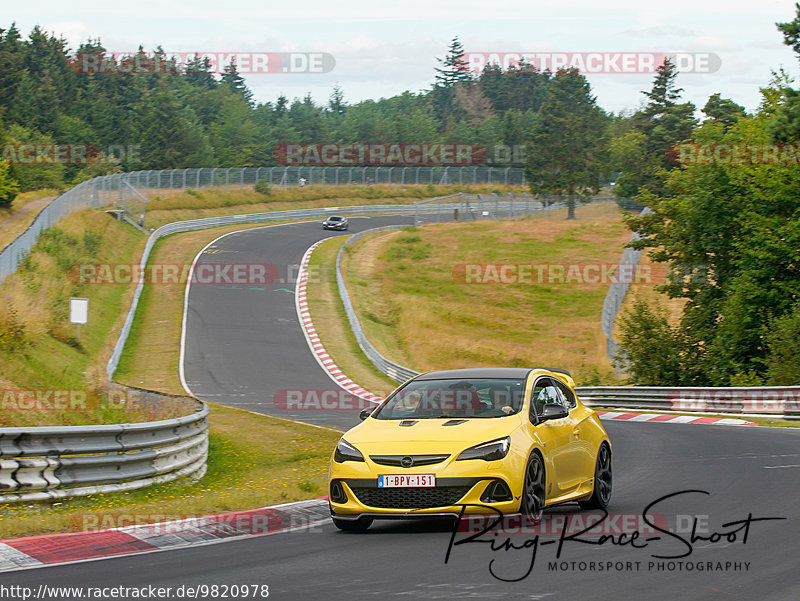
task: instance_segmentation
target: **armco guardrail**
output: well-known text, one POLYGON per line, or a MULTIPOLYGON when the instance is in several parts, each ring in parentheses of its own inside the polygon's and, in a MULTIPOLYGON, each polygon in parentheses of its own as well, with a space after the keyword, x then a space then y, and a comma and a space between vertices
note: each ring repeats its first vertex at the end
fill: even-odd
POLYGON ((790 419, 800 419, 800 386, 752 387, 667 387, 622 386, 618 387, 577 387, 576 391, 583 402, 591 406, 605 406, 624 409, 683 411, 695 412, 755 414, 775 416, 790 419))
MULTIPOLYGON (((630 284, 626 282, 610 283, 603 305, 601 315, 601 327, 607 339, 607 355, 612 362, 620 353, 621 347, 613 338, 614 325, 618 314, 628 290, 630 284)), ((618 264, 618 272, 622 272, 625 266, 637 265, 643 252, 626 246, 618 264)), ((629 242, 637 240, 641 237, 635 232, 631 237, 629 242)), ((648 207, 641 211, 640 216, 652 212, 648 207)))
MULTIPOLYGON (((324 218, 332 214, 349 215, 390 214, 410 214, 410 221, 414 218, 414 205, 365 205, 358 206, 282 211, 208 218, 169 223, 151 233, 146 243, 139 265, 140 270, 144 270, 153 247, 158 239, 172 234, 224 226, 254 223, 267 223, 277 221, 307 220, 324 218)), ((110 380, 115 372, 129 334, 144 284, 144 280, 140 279, 135 290, 129 311, 111 356, 106 367, 107 375, 110 380)), ((440 203, 426 207, 425 212, 429 211, 430 206, 435 206, 437 211, 452 211, 463 206, 463 198, 471 195, 456 194, 438 198, 441 200, 458 198, 459 202, 440 203)), ((531 210, 538 210, 542 203, 519 203, 515 201, 502 201, 496 204, 502 210, 508 210, 509 206, 520 204, 527 204, 531 210)), ((495 198, 495 194, 479 195, 483 198, 495 198)))
POLYGON ((384 357, 369 341, 364 333, 349 297, 344 280, 341 273, 341 260, 346 247, 362 237, 366 235, 382 231, 390 231, 400 229, 404 226, 394 225, 366 230, 350 237, 338 252, 336 263, 336 276, 339 293, 352 330, 361 349, 380 372, 399 382, 404 382, 419 373, 395 363, 384 357))
MULTIPOLYGON (((485 211, 490 216, 504 215, 510 213, 517 215, 561 208, 563 204, 554 202, 546 205, 528 195, 509 194, 505 195, 488 194, 484 195, 467 195, 458 193, 437 199, 426 200, 414 207, 414 223, 418 223, 422 214, 451 214, 456 209, 460 210, 465 220, 482 217, 485 211), (463 212, 465 207, 473 207, 473 205, 479 208, 478 214, 471 217, 469 211, 463 212), (441 203, 443 199, 458 200, 458 202, 441 203), (509 197, 513 200, 501 200, 509 197)), ((400 229, 405 226, 389 226, 369 229, 353 235, 347 240, 338 253, 336 263, 336 276, 338 291, 353 333, 361 349, 380 372, 399 382, 404 382, 419 373, 411 369, 393 362, 382 355, 367 338, 351 302, 341 270, 341 260, 346 247, 367 235, 383 231, 390 231, 400 229)))
POLYGON ((146 404, 157 402, 178 404, 182 407, 191 406, 193 410, 188 416, 151 422, 82 426, 0 428, 0 504, 23 502, 38 502, 77 496, 131 490, 188 476, 199 478, 205 473, 208 448, 208 407, 198 400, 124 387, 126 397, 139 399, 146 404))
MULTIPOLYGON (((778 387, 661 387, 621 386, 617 387, 577 387, 576 391, 583 402, 590 406, 598 406, 626 409, 720 413, 761 414, 800 420, 800 386, 778 387)), ((362 350, 379 371, 398 382, 403 382, 419 373, 398 364, 383 356, 366 337, 348 294, 340 268, 340 262, 345 246, 368 234, 398 229, 403 226, 388 226, 364 231, 350 237, 337 256, 336 269, 337 286, 352 330, 362 350)))

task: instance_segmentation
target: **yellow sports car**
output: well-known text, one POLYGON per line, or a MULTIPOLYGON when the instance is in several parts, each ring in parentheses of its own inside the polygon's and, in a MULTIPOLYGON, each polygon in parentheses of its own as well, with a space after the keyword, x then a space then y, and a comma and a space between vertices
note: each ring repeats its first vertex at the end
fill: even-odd
POLYGON ((431 372, 419 375, 402 385, 375 408, 362 411, 362 422, 344 434, 332 455, 329 473, 329 497, 332 519, 338 528, 349 531, 366 530, 374 519, 415 518, 430 516, 457 516, 461 513, 518 513, 537 521, 545 507, 575 500, 585 508, 600 508, 608 505, 612 489, 611 443, 596 414, 577 398, 569 372, 551 368, 479 368, 431 372))

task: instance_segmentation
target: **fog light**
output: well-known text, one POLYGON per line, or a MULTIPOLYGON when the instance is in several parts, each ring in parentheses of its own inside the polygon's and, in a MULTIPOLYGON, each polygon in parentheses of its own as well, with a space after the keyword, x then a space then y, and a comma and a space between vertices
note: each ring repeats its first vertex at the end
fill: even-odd
POLYGON ((480 499, 483 502, 487 503, 511 501, 512 497, 511 492, 507 484, 501 480, 493 480, 486 488, 480 499))
POLYGON ((346 503, 348 499, 345 493, 342 485, 339 480, 333 480, 330 485, 330 492, 329 497, 331 501, 339 504, 346 503))

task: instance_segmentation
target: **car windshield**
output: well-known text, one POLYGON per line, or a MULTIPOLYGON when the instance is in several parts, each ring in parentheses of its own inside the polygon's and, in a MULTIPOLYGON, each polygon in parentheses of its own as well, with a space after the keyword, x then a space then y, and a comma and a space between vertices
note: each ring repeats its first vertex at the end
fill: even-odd
POLYGON ((504 417, 518 412, 522 406, 525 386, 525 379, 501 379, 482 378, 478 379, 452 379, 418 380, 411 381, 393 394, 373 413, 372 417, 385 420, 455 418, 495 418, 504 417))
POLYGON ((331 216, 330 218, 329 216, 329 221, 335 222, 336 221, 341 221, 342 219, 342 217, 335 216, 331 216))

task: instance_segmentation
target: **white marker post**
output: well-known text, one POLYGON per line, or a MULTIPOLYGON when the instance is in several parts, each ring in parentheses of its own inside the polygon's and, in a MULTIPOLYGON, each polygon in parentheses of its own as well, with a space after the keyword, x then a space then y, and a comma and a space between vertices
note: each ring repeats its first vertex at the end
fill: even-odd
POLYGON ((82 298, 70 297, 70 323, 77 324, 77 341, 80 345, 80 325, 88 323, 88 304, 89 300, 86 298, 82 298))

